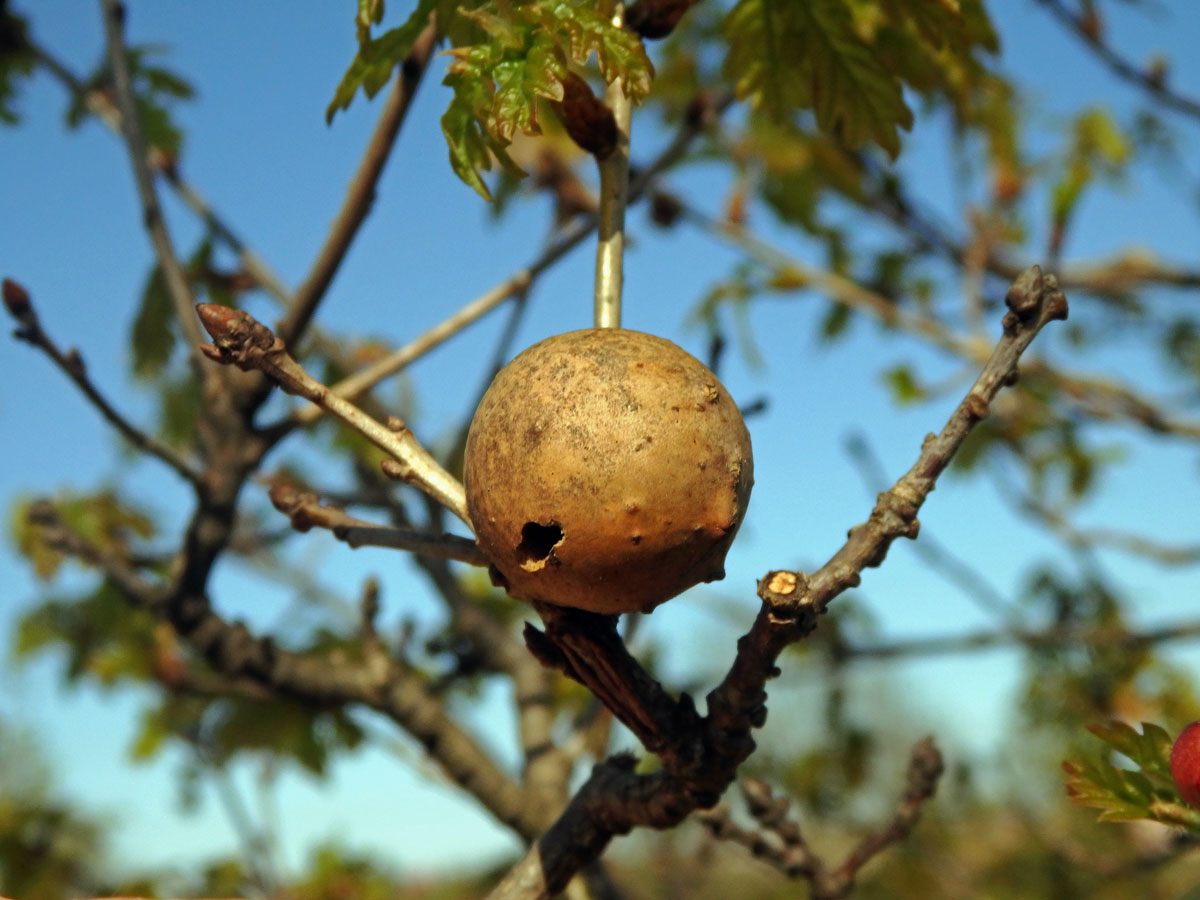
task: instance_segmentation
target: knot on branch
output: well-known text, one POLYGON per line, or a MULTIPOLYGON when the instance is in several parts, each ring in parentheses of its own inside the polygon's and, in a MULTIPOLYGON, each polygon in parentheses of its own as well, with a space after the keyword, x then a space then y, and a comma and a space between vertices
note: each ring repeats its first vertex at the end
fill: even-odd
POLYGON ((201 349, 208 358, 225 365, 232 364, 245 371, 257 369, 261 360, 268 355, 284 351, 284 344, 271 330, 243 311, 213 303, 204 303, 197 306, 196 310, 203 326, 213 340, 213 344, 202 345, 201 349))
POLYGON ((271 486, 268 493, 269 498, 276 509, 288 517, 292 527, 296 532, 304 533, 320 523, 314 520, 309 511, 311 507, 318 504, 318 498, 315 493, 303 491, 288 482, 278 481, 271 486))
POLYGON ((932 737, 926 737, 918 742, 913 748, 907 774, 907 785, 906 802, 919 804, 932 797, 944 770, 943 758, 932 737))

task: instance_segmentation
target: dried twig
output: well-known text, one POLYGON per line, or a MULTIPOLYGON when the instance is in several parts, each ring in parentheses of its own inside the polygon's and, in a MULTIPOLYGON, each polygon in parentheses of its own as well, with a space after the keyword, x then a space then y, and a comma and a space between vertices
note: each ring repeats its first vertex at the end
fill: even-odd
POLYGON ((224 379, 219 371, 203 365, 200 345, 204 343, 201 330, 191 312, 194 299, 188 280, 174 248, 158 198, 148 160, 146 143, 137 114, 127 53, 123 38, 124 20, 124 6, 117 0, 101 0, 108 54, 113 76, 113 88, 141 205, 143 222, 148 233, 170 297, 188 345, 192 365, 198 382, 205 387, 205 394, 210 400, 221 393, 224 379))
POLYGON ((289 355, 283 342, 268 329, 244 312, 213 304, 199 304, 197 314, 214 341, 212 345, 203 345, 204 354, 216 362, 235 365, 245 371, 258 370, 280 385, 287 392, 305 398, 341 420, 394 458, 383 463, 385 472, 425 491, 470 526, 463 485, 443 468, 398 419, 384 426, 349 402, 339 397, 311 376, 289 355))
POLYGON ((6 308, 18 323, 15 336, 40 349, 59 367, 99 412, 133 447, 162 461, 193 486, 198 485, 201 477, 196 465, 186 460, 172 448, 162 443, 137 427, 112 406, 91 381, 81 354, 75 348, 64 352, 43 329, 27 291, 13 280, 3 279, 3 297, 6 308))
POLYGON ((433 51, 437 33, 436 21, 431 20, 421 32, 403 63, 382 110, 377 125, 339 211, 308 275, 295 293, 291 307, 276 329, 284 343, 294 344, 304 332, 372 206, 377 185, 433 51))
POLYGON ((1170 87, 1166 81, 1166 72, 1137 66, 1122 56, 1105 41, 1098 21, 1085 19, 1083 15, 1073 13, 1059 0, 1038 0, 1094 51, 1097 56, 1119 77, 1140 87, 1165 106, 1200 121, 1200 102, 1170 87))
POLYGON ((278 482, 270 489, 269 496, 276 509, 288 516, 295 530, 303 532, 315 527, 327 529, 337 538, 353 548, 372 546, 403 550, 420 555, 460 561, 476 566, 486 567, 489 562, 473 541, 452 534, 434 534, 410 529, 383 526, 353 517, 334 506, 322 505, 315 493, 300 490, 285 482, 278 482))
POLYGON ((752 778, 742 779, 741 787, 749 812, 759 825, 759 829, 745 829, 733 822, 728 808, 721 807, 700 815, 701 822, 718 838, 737 843, 791 878, 802 878, 809 883, 811 900, 842 900, 852 894, 859 871, 872 859, 889 846, 902 840, 911 832, 924 805, 933 796, 943 771, 942 757, 931 738, 924 738, 913 747, 908 768, 905 793, 890 822, 884 827, 863 837, 838 867, 831 868, 809 847, 798 824, 790 814, 790 802, 775 796, 764 782, 752 778))

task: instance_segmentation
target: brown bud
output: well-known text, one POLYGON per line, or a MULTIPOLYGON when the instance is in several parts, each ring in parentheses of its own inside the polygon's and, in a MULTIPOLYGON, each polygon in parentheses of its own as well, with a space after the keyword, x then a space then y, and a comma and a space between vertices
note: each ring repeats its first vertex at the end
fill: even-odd
POLYGON ((611 155, 617 147, 618 135, 616 123, 611 110, 594 94, 586 81, 572 72, 563 83, 564 95, 562 100, 551 104, 567 132, 576 144, 599 159, 604 159, 611 155))
POLYGON ((667 36, 673 31, 684 14, 698 0, 638 0, 625 10, 625 25, 646 39, 659 39, 667 36))
POLYGON ((3 301, 10 314, 22 324, 31 324, 34 319, 34 314, 29 293, 22 285, 10 279, 5 278, 2 284, 3 301))
POLYGON ((683 214, 683 206, 677 198, 669 194, 656 190, 651 197, 651 219, 654 224, 663 228, 671 228, 683 214))

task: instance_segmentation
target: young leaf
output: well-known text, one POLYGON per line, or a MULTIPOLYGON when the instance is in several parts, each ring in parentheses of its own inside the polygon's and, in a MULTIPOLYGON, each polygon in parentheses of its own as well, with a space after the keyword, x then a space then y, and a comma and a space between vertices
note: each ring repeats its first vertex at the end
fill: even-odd
POLYGON ((331 122, 337 111, 348 107, 361 87, 368 98, 374 97, 388 82, 395 68, 407 57, 420 33, 428 22, 430 14, 437 6, 437 0, 421 0, 404 24, 385 32, 377 38, 370 38, 369 25, 378 23, 382 19, 383 5, 382 0, 360 0, 356 24, 358 28, 359 49, 342 79, 326 111, 326 122, 331 122))
POLYGON ((173 307, 161 268, 156 265, 146 280, 137 314, 132 325, 130 340, 133 373, 136 377, 144 379, 157 377, 166 365, 175 344, 173 325, 175 319, 173 307))
POLYGON ((1063 768, 1067 775, 1066 787, 1069 798, 1077 803, 1101 809, 1100 821, 1154 820, 1200 833, 1200 813, 1181 804, 1170 775, 1171 738, 1164 729, 1151 723, 1143 723, 1140 733, 1126 723, 1114 722, 1089 726, 1089 730, 1111 748, 1095 758, 1063 762, 1063 768), (1112 751, 1118 752, 1136 765, 1136 769, 1119 767, 1110 760, 1112 751))
POLYGON ((723 32, 730 46, 723 69, 741 97, 748 98, 754 108, 783 121, 795 110, 812 108, 820 129, 855 147, 871 139, 895 157, 900 150, 899 128, 911 128, 912 114, 903 99, 900 78, 886 70, 856 32, 846 0, 811 0, 802 4, 791 0, 740 0, 723 22, 723 32))

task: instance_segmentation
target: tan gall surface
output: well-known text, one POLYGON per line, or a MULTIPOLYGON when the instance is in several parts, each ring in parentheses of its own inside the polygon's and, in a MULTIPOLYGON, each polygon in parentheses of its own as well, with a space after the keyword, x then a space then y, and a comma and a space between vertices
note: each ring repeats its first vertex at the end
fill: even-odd
POLYGON ((479 543, 514 596, 603 613, 647 610, 697 583, 722 578, 724 557, 745 513, 754 476, 749 435, 734 401, 709 369, 670 341, 644 333, 621 329, 590 329, 554 336, 525 350, 498 374, 476 411, 467 440, 464 478, 469 509, 479 543))

